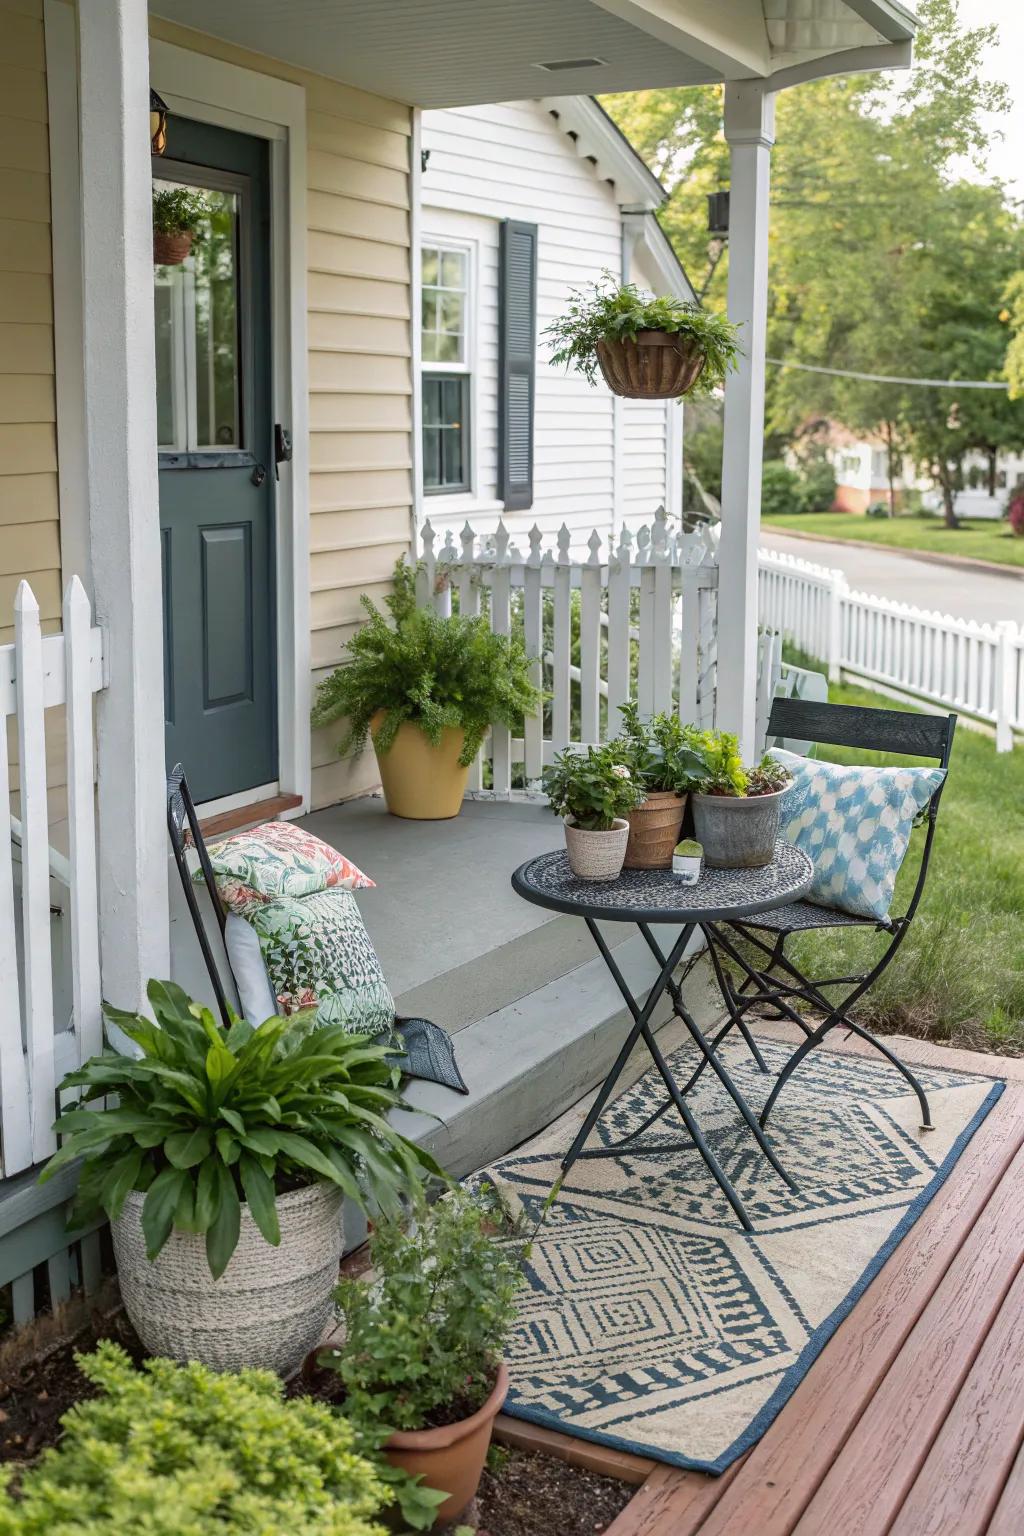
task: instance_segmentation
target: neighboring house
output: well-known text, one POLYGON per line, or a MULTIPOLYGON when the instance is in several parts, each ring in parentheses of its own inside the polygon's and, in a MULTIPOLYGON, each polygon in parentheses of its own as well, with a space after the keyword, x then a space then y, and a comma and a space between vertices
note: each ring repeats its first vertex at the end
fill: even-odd
POLYGON ((682 405, 674 401, 625 401, 552 363, 544 328, 565 309, 571 294, 608 274, 655 292, 693 301, 694 293, 655 215, 667 193, 598 103, 588 96, 549 98, 423 113, 420 247, 423 512, 442 534, 469 522, 487 532, 502 518, 519 544, 533 522, 545 533, 567 524, 577 548, 595 528, 607 541, 623 527, 649 523, 659 504, 678 516, 682 491, 682 405))
MULTIPOLYGON (((835 509, 859 514, 876 505, 890 506, 889 455, 883 438, 857 435, 835 422, 829 426, 826 441, 836 477, 835 509)), ((956 493, 954 504, 958 517, 1002 518, 1012 492, 1024 483, 1024 455, 999 453, 992 462, 988 455, 976 452, 966 455, 963 464, 964 489, 956 493)), ((927 474, 918 470, 909 458, 902 456, 892 482, 897 511, 913 503, 938 514, 943 510, 941 491, 927 474)))

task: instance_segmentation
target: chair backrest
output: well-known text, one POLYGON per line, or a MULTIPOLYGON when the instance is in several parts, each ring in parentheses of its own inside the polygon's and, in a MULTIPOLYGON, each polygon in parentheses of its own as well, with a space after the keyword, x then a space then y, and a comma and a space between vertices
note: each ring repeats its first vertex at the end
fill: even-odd
MULTIPOLYGON (((953 713, 943 716, 778 697, 773 703, 768 726, 768 737, 795 736, 825 746, 835 746, 934 759, 943 769, 948 768, 957 718, 953 713)), ((908 922, 916 910, 922 894, 927 873, 943 781, 932 795, 928 806, 926 835, 915 889, 902 922, 908 922)))
POLYGON ((174 858, 185 897, 208 972, 213 986, 222 1020, 226 1027, 230 1022, 230 1009, 220 973, 209 940, 186 855, 186 837, 192 842, 197 854, 205 885, 223 938, 226 920, 217 889, 212 866, 182 766, 177 764, 168 776, 166 783, 167 823, 174 858))

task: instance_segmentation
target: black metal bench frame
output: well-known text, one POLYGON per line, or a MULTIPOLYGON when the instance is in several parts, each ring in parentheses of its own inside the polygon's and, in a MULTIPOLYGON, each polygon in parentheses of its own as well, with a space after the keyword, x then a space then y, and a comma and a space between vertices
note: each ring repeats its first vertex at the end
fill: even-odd
MULTIPOLYGON (((730 1015, 714 1042, 714 1046, 734 1027, 743 1029, 745 1015, 753 1011, 796 1023, 805 1037, 786 1063, 773 1086, 759 1120, 763 1128, 783 1088, 804 1059, 836 1028, 845 1028, 874 1047, 909 1082, 920 1104, 922 1130, 934 1129, 928 1099, 918 1079, 885 1043, 849 1016, 850 1012, 892 962, 918 909, 929 870, 943 780, 923 813, 925 830, 916 882, 903 916, 881 920, 858 918, 804 902, 795 905, 793 926, 786 926, 785 910, 772 914, 770 922, 747 919, 707 925, 711 960, 730 1015), (840 930, 869 926, 889 937, 883 953, 870 968, 856 974, 811 979, 785 953, 786 940, 794 934, 832 928, 840 930), (795 1004, 801 1003, 823 1015, 820 1024, 811 1025, 795 1004), (847 988, 838 1004, 826 995, 826 988, 847 988), (729 970, 734 966, 742 978, 737 986, 729 970), (743 939, 746 953, 734 940, 743 939)), ((820 746, 862 749, 929 759, 948 770, 957 715, 935 716, 901 711, 776 698, 769 717, 768 736, 811 740, 820 746)))

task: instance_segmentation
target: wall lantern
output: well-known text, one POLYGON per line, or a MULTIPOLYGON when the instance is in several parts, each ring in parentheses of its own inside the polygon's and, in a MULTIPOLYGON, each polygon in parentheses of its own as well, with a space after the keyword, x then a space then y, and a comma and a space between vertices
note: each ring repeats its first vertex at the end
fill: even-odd
POLYGON ((729 232, 729 188, 707 194, 708 212, 708 231, 711 237, 717 239, 726 239, 729 232))
POLYGON ((166 104, 156 91, 151 88, 150 93, 150 121, 151 149, 153 154, 162 155, 166 149, 167 135, 167 123, 168 109, 166 104))

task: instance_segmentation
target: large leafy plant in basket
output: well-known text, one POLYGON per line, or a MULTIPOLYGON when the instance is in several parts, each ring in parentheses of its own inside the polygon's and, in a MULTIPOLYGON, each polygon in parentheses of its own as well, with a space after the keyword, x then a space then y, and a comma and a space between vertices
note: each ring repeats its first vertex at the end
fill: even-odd
POLYGON ((386 616, 364 594, 362 601, 368 620, 349 642, 347 660, 319 686, 311 720, 319 728, 341 718, 348 722, 338 750, 343 756, 364 746, 374 714, 385 712, 380 729, 375 731, 374 744, 380 755, 389 751, 403 722, 413 722, 436 747, 446 727, 462 728, 466 736, 458 762, 465 766, 474 760, 489 726, 497 722, 515 729, 538 707, 541 697, 530 676, 531 663, 519 636, 492 634, 485 618, 456 615, 445 617, 415 604, 415 572, 401 560, 395 567, 393 591, 385 600, 386 616))
POLYGON ((237 1018, 226 1032, 174 982, 152 981, 147 992, 156 1021, 105 1005, 106 1016, 141 1050, 138 1059, 108 1049, 65 1078, 60 1090, 80 1090, 80 1103, 61 1114, 54 1129, 65 1139, 41 1176, 44 1181, 72 1158, 83 1158, 72 1221, 85 1225, 105 1215, 117 1219, 131 1190, 145 1191, 141 1220, 149 1259, 156 1258, 173 1230, 205 1235, 207 1261, 215 1279, 223 1273, 238 1242, 243 1199, 266 1242, 280 1243, 276 1196, 319 1179, 335 1184, 357 1205, 367 1205, 366 1183, 372 1184, 373 1200, 386 1212, 398 1213, 403 1195, 419 1192, 424 1174, 441 1174, 432 1158, 388 1124, 387 1113, 402 1104, 390 1049, 340 1028, 315 1028, 315 1010, 269 1019, 257 1027, 237 1018), (117 1095, 116 1107, 88 1107, 94 1100, 117 1095))

